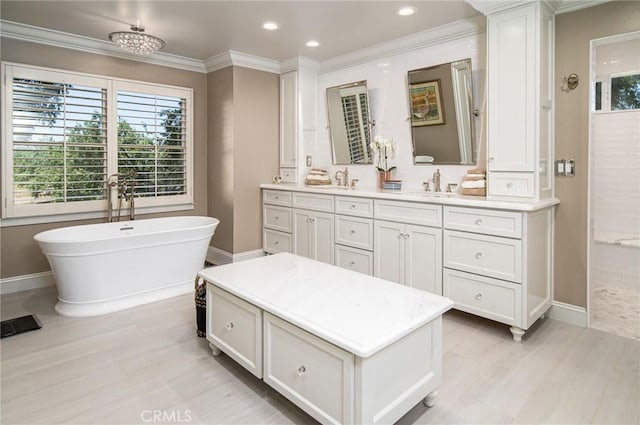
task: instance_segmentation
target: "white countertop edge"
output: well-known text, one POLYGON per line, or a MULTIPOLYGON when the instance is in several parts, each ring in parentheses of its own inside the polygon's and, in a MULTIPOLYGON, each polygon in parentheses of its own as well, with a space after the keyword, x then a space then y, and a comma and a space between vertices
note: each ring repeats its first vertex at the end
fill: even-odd
POLYGON ((519 211, 535 211, 551 207, 560 203, 558 198, 550 198, 534 202, 516 202, 489 200, 483 197, 456 194, 448 196, 429 195, 426 191, 424 195, 415 190, 407 192, 366 187, 348 188, 343 188, 333 185, 325 187, 318 187, 285 183, 277 184, 269 183, 260 185, 261 189, 282 190, 341 196, 364 197, 378 199, 419 202, 444 205, 475 207, 519 211))
POLYGON ((428 316, 424 316, 413 322, 402 331, 396 334, 392 337, 377 344, 365 346, 355 343, 351 340, 340 337, 326 329, 289 312, 278 308, 278 307, 264 300, 255 297, 251 294, 245 292, 223 282, 206 280, 206 275, 198 274, 208 282, 248 302, 253 305, 286 321, 338 347, 359 357, 364 358, 370 357, 386 347, 401 339, 415 330, 432 321, 440 316, 452 308, 454 304, 451 300, 445 299, 449 302, 444 302, 440 309, 435 311, 428 316))

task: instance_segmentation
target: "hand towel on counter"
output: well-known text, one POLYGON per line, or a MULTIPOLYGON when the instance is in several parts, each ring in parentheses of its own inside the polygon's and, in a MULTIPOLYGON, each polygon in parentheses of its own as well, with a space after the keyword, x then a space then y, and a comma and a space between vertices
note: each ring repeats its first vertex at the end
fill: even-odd
POLYGON ((469 169, 461 184, 461 192, 463 195, 486 196, 486 170, 478 168, 473 169, 469 169))
POLYGON ((483 178, 483 180, 466 180, 462 182, 461 187, 464 188, 470 189, 477 188, 485 188, 486 186, 486 182, 483 178))

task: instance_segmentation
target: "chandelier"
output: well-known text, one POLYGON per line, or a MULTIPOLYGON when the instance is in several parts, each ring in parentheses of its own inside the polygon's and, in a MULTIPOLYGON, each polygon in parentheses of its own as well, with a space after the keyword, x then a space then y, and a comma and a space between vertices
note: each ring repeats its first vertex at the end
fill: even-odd
POLYGON ((123 31, 113 32, 109 34, 108 38, 119 45, 126 50, 137 55, 149 55, 164 47, 165 43, 162 39, 148 34, 144 34, 144 27, 137 25, 131 25, 131 31, 123 31))

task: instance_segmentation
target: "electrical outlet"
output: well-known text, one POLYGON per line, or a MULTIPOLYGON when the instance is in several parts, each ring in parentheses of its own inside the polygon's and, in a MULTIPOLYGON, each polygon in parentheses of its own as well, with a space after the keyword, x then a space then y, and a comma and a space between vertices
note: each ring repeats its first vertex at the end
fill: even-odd
POLYGON ((306 158, 306 165, 307 167, 311 167, 312 165, 312 157, 311 155, 307 155, 306 158))

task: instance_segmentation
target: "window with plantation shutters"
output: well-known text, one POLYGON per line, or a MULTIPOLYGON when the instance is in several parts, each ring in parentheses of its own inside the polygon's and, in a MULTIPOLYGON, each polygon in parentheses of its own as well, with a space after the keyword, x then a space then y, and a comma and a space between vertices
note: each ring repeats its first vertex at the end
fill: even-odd
POLYGON ((186 113, 186 99, 173 96, 164 96, 126 91, 118 91, 117 96, 118 130, 118 172, 123 173, 135 171, 136 193, 141 197, 157 197, 186 194, 186 130, 184 117, 186 113))
POLYGON ((193 204, 192 177, 192 145, 191 116, 192 93, 190 89, 129 81, 12 64, 3 64, 2 167, 3 218, 43 216, 59 214, 106 211, 106 186, 108 178, 116 173, 136 172, 135 185, 136 206, 139 212, 148 206, 156 212, 168 207, 193 204))

